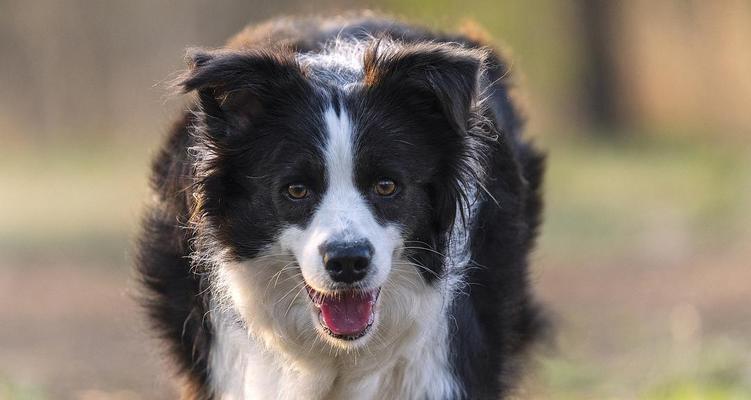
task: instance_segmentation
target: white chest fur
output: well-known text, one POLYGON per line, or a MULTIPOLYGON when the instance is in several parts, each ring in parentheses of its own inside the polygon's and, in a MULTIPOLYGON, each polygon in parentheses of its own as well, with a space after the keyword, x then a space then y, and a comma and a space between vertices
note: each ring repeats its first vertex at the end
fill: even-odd
POLYGON ((290 353, 251 335, 242 326, 217 323, 211 354, 210 371, 212 386, 219 398, 225 400, 260 399, 434 399, 456 398, 460 389, 451 371, 449 362, 448 329, 444 302, 436 289, 431 299, 423 298, 422 305, 429 309, 421 310, 423 317, 395 338, 386 332, 370 346, 347 354, 331 352, 327 355, 314 350, 310 352, 290 353))

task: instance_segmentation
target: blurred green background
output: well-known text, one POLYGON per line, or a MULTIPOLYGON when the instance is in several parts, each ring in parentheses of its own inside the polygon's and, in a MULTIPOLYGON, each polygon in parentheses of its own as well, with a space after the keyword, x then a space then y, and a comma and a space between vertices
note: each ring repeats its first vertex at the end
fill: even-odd
POLYGON ((32 2, 0 0, 0 399, 151 399, 175 397, 168 371, 133 302, 129 243, 145 198, 148 163, 170 121, 184 105, 184 99, 169 96, 164 83, 183 67, 182 58, 186 46, 217 46, 243 26, 279 14, 327 13, 362 8, 380 10, 443 30, 480 24, 494 43, 511 55, 511 71, 529 120, 527 133, 549 152, 546 223, 533 262, 534 289, 549 308, 557 325, 556 340, 539 350, 518 396, 525 399, 751 399, 751 88, 751 3, 743 0, 705 1, 684 0, 611 2, 597 0, 465 1, 390 0, 361 2, 281 0, 274 2, 220 0, 152 1, 39 0, 32 2))

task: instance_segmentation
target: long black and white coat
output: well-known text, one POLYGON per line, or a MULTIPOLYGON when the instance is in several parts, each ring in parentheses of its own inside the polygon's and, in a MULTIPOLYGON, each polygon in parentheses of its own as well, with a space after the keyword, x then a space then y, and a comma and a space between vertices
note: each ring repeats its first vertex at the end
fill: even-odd
POLYGON ((504 397, 514 386, 525 350, 541 330, 542 320, 531 296, 527 275, 527 262, 541 214, 540 184, 543 172, 543 157, 520 138, 521 121, 509 95, 507 64, 485 45, 467 36, 437 34, 370 14, 330 19, 278 19, 243 31, 223 49, 189 51, 189 69, 178 84, 198 96, 184 116, 176 123, 153 164, 152 185, 155 196, 146 213, 138 242, 137 268, 144 287, 144 301, 155 330, 164 340, 182 381, 184 399, 479 399, 504 397), (369 241, 373 253, 366 277, 352 285, 358 290, 379 290, 370 327, 360 338, 336 338, 322 326, 309 288, 323 297, 343 288, 325 272, 319 249, 333 237, 369 241), (386 197, 373 192, 373 185, 385 177, 397 187, 386 197), (291 198, 287 190, 294 183, 304 184, 305 197, 291 198))

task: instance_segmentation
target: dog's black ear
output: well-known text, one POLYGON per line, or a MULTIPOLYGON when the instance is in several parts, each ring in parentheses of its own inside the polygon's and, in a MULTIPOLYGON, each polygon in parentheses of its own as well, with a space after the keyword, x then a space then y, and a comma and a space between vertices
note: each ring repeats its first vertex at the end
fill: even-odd
POLYGON ((377 43, 366 52, 364 62, 364 82, 366 86, 376 89, 390 88, 391 93, 398 92, 400 99, 420 109, 438 111, 444 115, 453 128, 461 132, 466 131, 470 110, 476 94, 480 72, 487 53, 482 50, 465 48, 455 44, 441 43, 431 43, 381 49, 384 45, 377 43))
POLYGON ((375 44, 367 51, 364 61, 365 70, 364 84, 374 95, 383 100, 406 108, 417 117, 426 119, 425 123, 437 135, 445 135, 435 141, 444 145, 439 169, 435 172, 436 180, 432 186, 433 212, 436 240, 451 229, 457 208, 466 208, 467 198, 463 181, 473 173, 472 161, 477 151, 472 145, 467 133, 486 55, 485 50, 465 48, 457 44, 441 43, 432 43, 412 45, 401 45, 397 43, 375 44))
POLYGON ((209 51, 197 49, 190 49, 186 57, 190 69, 179 81, 180 87, 186 92, 197 90, 201 109, 210 132, 214 135, 227 135, 231 130, 243 131, 251 127, 254 118, 265 112, 272 102, 284 101, 285 97, 292 96, 310 88, 302 70, 288 51, 248 50, 237 51, 227 50, 219 50, 209 51))

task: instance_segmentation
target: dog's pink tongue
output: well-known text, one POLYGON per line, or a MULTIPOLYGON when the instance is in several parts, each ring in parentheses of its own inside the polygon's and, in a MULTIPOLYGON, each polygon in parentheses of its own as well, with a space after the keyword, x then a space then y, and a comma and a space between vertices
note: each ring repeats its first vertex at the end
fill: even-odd
POLYGON ((341 293, 336 296, 327 296, 323 298, 320 307, 323 320, 327 327, 336 335, 355 335, 365 330, 370 322, 372 313, 373 297, 373 293, 364 293, 346 292, 341 293))

